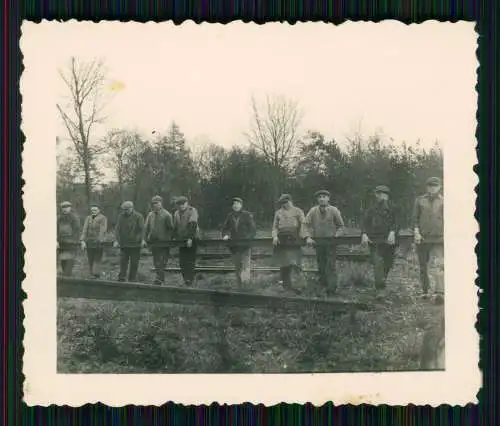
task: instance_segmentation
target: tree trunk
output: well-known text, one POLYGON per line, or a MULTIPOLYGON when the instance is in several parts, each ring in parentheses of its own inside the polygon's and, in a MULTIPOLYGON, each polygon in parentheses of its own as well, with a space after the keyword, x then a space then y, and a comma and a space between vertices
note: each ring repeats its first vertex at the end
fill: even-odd
POLYGON ((86 163, 84 172, 85 174, 85 188, 86 206, 87 210, 90 206, 91 200, 92 187, 91 176, 90 168, 88 163, 86 163))

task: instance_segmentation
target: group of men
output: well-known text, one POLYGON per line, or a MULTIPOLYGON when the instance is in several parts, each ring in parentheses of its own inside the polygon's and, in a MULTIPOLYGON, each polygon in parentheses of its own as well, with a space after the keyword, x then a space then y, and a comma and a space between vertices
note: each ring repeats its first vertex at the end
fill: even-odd
MULTIPOLYGON (((170 250, 169 241, 178 240, 184 242, 179 248, 179 260, 182 273, 186 285, 190 285, 194 278, 197 243, 199 238, 198 215, 197 210, 188 203, 187 197, 181 196, 176 201, 177 209, 173 216, 163 206, 162 196, 154 196, 151 201, 151 209, 145 220, 142 214, 135 210, 133 201, 126 201, 122 203, 114 232, 114 238, 113 247, 120 249, 120 267, 117 281, 136 281, 141 251, 143 247, 150 246, 156 273, 155 284, 163 284, 165 277, 165 267, 169 257, 170 250)), ((78 245, 86 251, 91 277, 100 278, 100 266, 103 254, 103 244, 107 227, 107 220, 96 204, 91 205, 90 214, 85 220, 83 228, 80 233, 80 223, 77 215, 72 212, 71 202, 66 201, 61 204, 61 213, 58 218, 58 252, 63 275, 71 276, 77 253, 78 245)))
MULTIPOLYGON (((156 274, 154 283, 160 285, 165 281, 165 267, 169 257, 171 243, 174 239, 179 242, 179 263, 184 282, 187 286, 191 285, 195 277, 195 263, 199 237, 198 214, 197 209, 189 204, 187 197, 178 197, 176 201, 177 209, 173 215, 164 208, 162 197, 156 196, 151 199, 151 209, 145 220, 130 201, 123 202, 116 226, 114 247, 120 248, 120 264, 119 281, 136 281, 141 247, 150 246, 156 274)), ((306 214, 294 204, 290 194, 281 195, 273 220, 272 237, 274 256, 280 268, 280 283, 287 288, 293 288, 294 281, 301 280, 302 248, 304 244, 315 248, 318 267, 319 282, 331 295, 337 288, 336 253, 335 237, 341 236, 344 231, 344 221, 338 208, 330 204, 330 193, 326 190, 318 190, 315 195, 317 204, 306 214)), ((443 201, 440 178, 432 177, 427 180, 427 192, 415 200, 412 222, 413 233, 418 255, 423 296, 427 296, 430 289, 429 274, 433 278, 437 304, 443 302, 444 284, 443 215, 443 201)), ((374 188, 374 204, 365 212, 362 224, 361 244, 369 247, 377 289, 385 288, 388 275, 394 263, 399 228, 389 188, 383 184, 374 188)), ((103 252, 102 245, 107 226, 107 220, 96 205, 92 205, 81 232, 78 218, 71 210, 71 203, 66 201, 61 204, 61 214, 58 219, 58 249, 63 275, 71 275, 78 245, 86 251, 91 275, 97 279, 100 275, 99 267, 103 252)), ((256 237, 256 226, 251 213, 243 209, 243 200, 236 196, 232 201, 232 211, 228 214, 222 229, 222 237, 227 243, 233 259, 238 285, 244 287, 250 282, 252 240, 256 237)))

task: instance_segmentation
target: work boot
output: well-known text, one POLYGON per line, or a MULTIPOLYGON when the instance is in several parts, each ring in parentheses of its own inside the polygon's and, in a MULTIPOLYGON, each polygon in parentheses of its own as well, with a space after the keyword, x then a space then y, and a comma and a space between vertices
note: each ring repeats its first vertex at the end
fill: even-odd
POLYGON ((434 299, 434 304, 437 305, 443 305, 444 303, 444 298, 442 294, 437 294, 434 299))
POLYGON ((337 288, 333 286, 330 286, 326 288, 326 293, 328 298, 329 297, 334 296, 337 292, 337 288))

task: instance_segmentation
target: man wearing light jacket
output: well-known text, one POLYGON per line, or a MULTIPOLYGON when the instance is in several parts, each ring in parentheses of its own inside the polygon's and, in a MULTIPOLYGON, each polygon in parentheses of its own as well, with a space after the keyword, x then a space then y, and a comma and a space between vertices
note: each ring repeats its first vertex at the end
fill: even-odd
POLYGON ((413 220, 414 240, 417 247, 417 251, 420 267, 420 277, 424 298, 428 294, 430 283, 429 275, 433 278, 434 284, 434 290, 436 294, 435 303, 441 305, 444 301, 444 244, 443 240, 444 230, 443 216, 444 212, 444 198, 440 193, 442 184, 440 179, 436 177, 430 177, 426 183, 427 189, 426 193, 416 199, 413 212, 413 220))
POLYGON ((316 252, 320 284, 325 287, 329 293, 335 293, 337 286, 336 257, 336 247, 333 238, 343 233, 344 224, 342 216, 338 208, 330 205, 330 192, 326 190, 319 190, 315 194, 318 204, 310 209, 306 217, 306 222, 308 230, 307 244, 315 246, 316 252), (328 239, 315 241, 314 238, 328 239))
POLYGON ((173 220, 172 216, 163 206, 163 201, 162 197, 157 195, 153 197, 151 201, 152 211, 147 215, 145 223, 145 233, 144 240, 150 245, 153 258, 153 262, 155 269, 156 278, 154 283, 160 285, 164 283, 165 279, 165 267, 168 261, 170 250, 167 244, 172 238, 173 230, 173 220))
POLYGON ((90 214, 86 217, 80 239, 82 250, 86 250, 90 274, 94 278, 100 278, 100 266, 103 255, 103 249, 102 245, 107 227, 107 219, 100 211, 99 206, 92 204, 90 208, 90 214))
POLYGON ((243 200, 238 197, 232 198, 232 207, 233 211, 229 213, 223 226, 222 235, 224 240, 229 241, 229 248, 232 255, 235 268, 238 286, 241 287, 246 285, 250 282, 251 260, 251 244, 250 240, 254 238, 256 233, 256 229, 252 214, 246 210, 242 210, 243 204, 243 200), (230 244, 236 240, 236 244, 230 244))
POLYGON ((292 284, 293 280, 302 281, 302 245, 307 234, 304 212, 293 204, 292 197, 288 194, 282 194, 278 200, 280 207, 275 212, 272 230, 272 234, 275 260, 279 265, 280 269, 281 283, 285 288, 294 290, 292 284))
POLYGON ((174 214, 174 233, 175 239, 184 242, 179 248, 179 264, 185 285, 191 286, 195 277, 195 272, 197 248, 197 242, 199 238, 198 215, 197 209, 189 205, 187 197, 181 196, 176 199, 177 210, 174 214))

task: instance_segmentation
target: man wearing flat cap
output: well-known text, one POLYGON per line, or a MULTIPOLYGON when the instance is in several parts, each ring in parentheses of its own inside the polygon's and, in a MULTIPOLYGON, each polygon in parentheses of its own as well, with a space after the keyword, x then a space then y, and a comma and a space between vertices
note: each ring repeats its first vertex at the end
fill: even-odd
POLYGON ((163 206, 163 200, 161 196, 157 195, 151 199, 151 210, 146 218, 145 224, 144 239, 150 247, 152 254, 156 277, 154 283, 161 286, 165 280, 165 267, 168 261, 170 250, 168 243, 172 238, 173 232, 173 220, 172 216, 163 206))
POLYGON ((442 186, 441 179, 437 177, 432 177, 426 180, 427 190, 425 194, 418 197, 415 202, 413 212, 413 220, 414 240, 416 244, 420 268, 420 279, 424 297, 427 297, 430 285, 430 276, 434 280, 435 304, 442 304, 444 300, 444 244, 443 240, 444 230, 443 213, 444 215, 444 198, 440 192, 442 186))
POLYGON ((189 205, 187 197, 181 196, 176 198, 177 211, 174 214, 173 222, 174 226, 174 235, 175 239, 184 242, 179 248, 179 264, 185 285, 191 286, 195 277, 195 273, 197 246, 197 241, 199 238, 198 215, 197 209, 189 205))
POLYGON ((103 249, 102 245, 107 228, 107 219, 100 211, 98 204, 91 204, 90 209, 90 214, 86 217, 80 238, 81 244, 81 249, 86 251, 91 278, 100 278, 100 266, 103 255, 103 249))
POLYGON ((132 201, 125 201, 121 206, 121 211, 119 215, 115 229, 115 240, 114 247, 120 248, 120 269, 118 281, 124 281, 128 270, 128 281, 132 282, 136 281, 137 273, 139 264, 141 247, 145 245, 143 238, 144 232, 144 219, 142 215, 134 209, 134 205, 132 201))
POLYGON ((337 286, 336 257, 336 246, 332 238, 342 234, 344 226, 344 222, 341 214, 338 208, 330 205, 330 192, 323 189, 314 193, 318 204, 311 208, 306 217, 306 222, 308 233, 307 244, 311 246, 315 246, 319 277, 320 284, 326 288, 328 293, 335 293, 337 286))
POLYGON ((379 185, 374 189, 375 201, 371 207, 365 212, 362 223, 361 238, 361 244, 365 246, 369 245, 371 260, 373 266, 375 281, 375 289, 381 289, 385 288, 388 275, 394 263, 396 243, 396 238, 398 230, 394 205, 390 199, 390 189, 384 185, 379 185))
POLYGON ((229 241, 229 246, 235 267, 237 282, 239 287, 245 287, 250 282, 251 260, 251 240, 256 236, 256 229, 253 217, 251 213, 242 209, 243 205, 243 200, 237 196, 232 199, 232 210, 228 215, 224 223, 222 231, 222 236, 223 240, 229 241))
POLYGON ((65 201, 60 204, 61 212, 57 218, 57 240, 58 256, 63 276, 71 276, 72 274, 76 259, 79 241, 80 225, 80 221, 77 215, 72 210, 72 205, 69 201, 65 201))
POLYGON ((274 252, 275 258, 280 268, 281 281, 284 287, 290 289, 292 288, 292 281, 297 280, 303 281, 301 272, 302 266, 302 245, 303 239, 307 236, 307 232, 304 213, 301 209, 293 205, 292 197, 288 194, 282 194, 278 200, 279 208, 275 213, 273 223, 272 233, 274 252))

